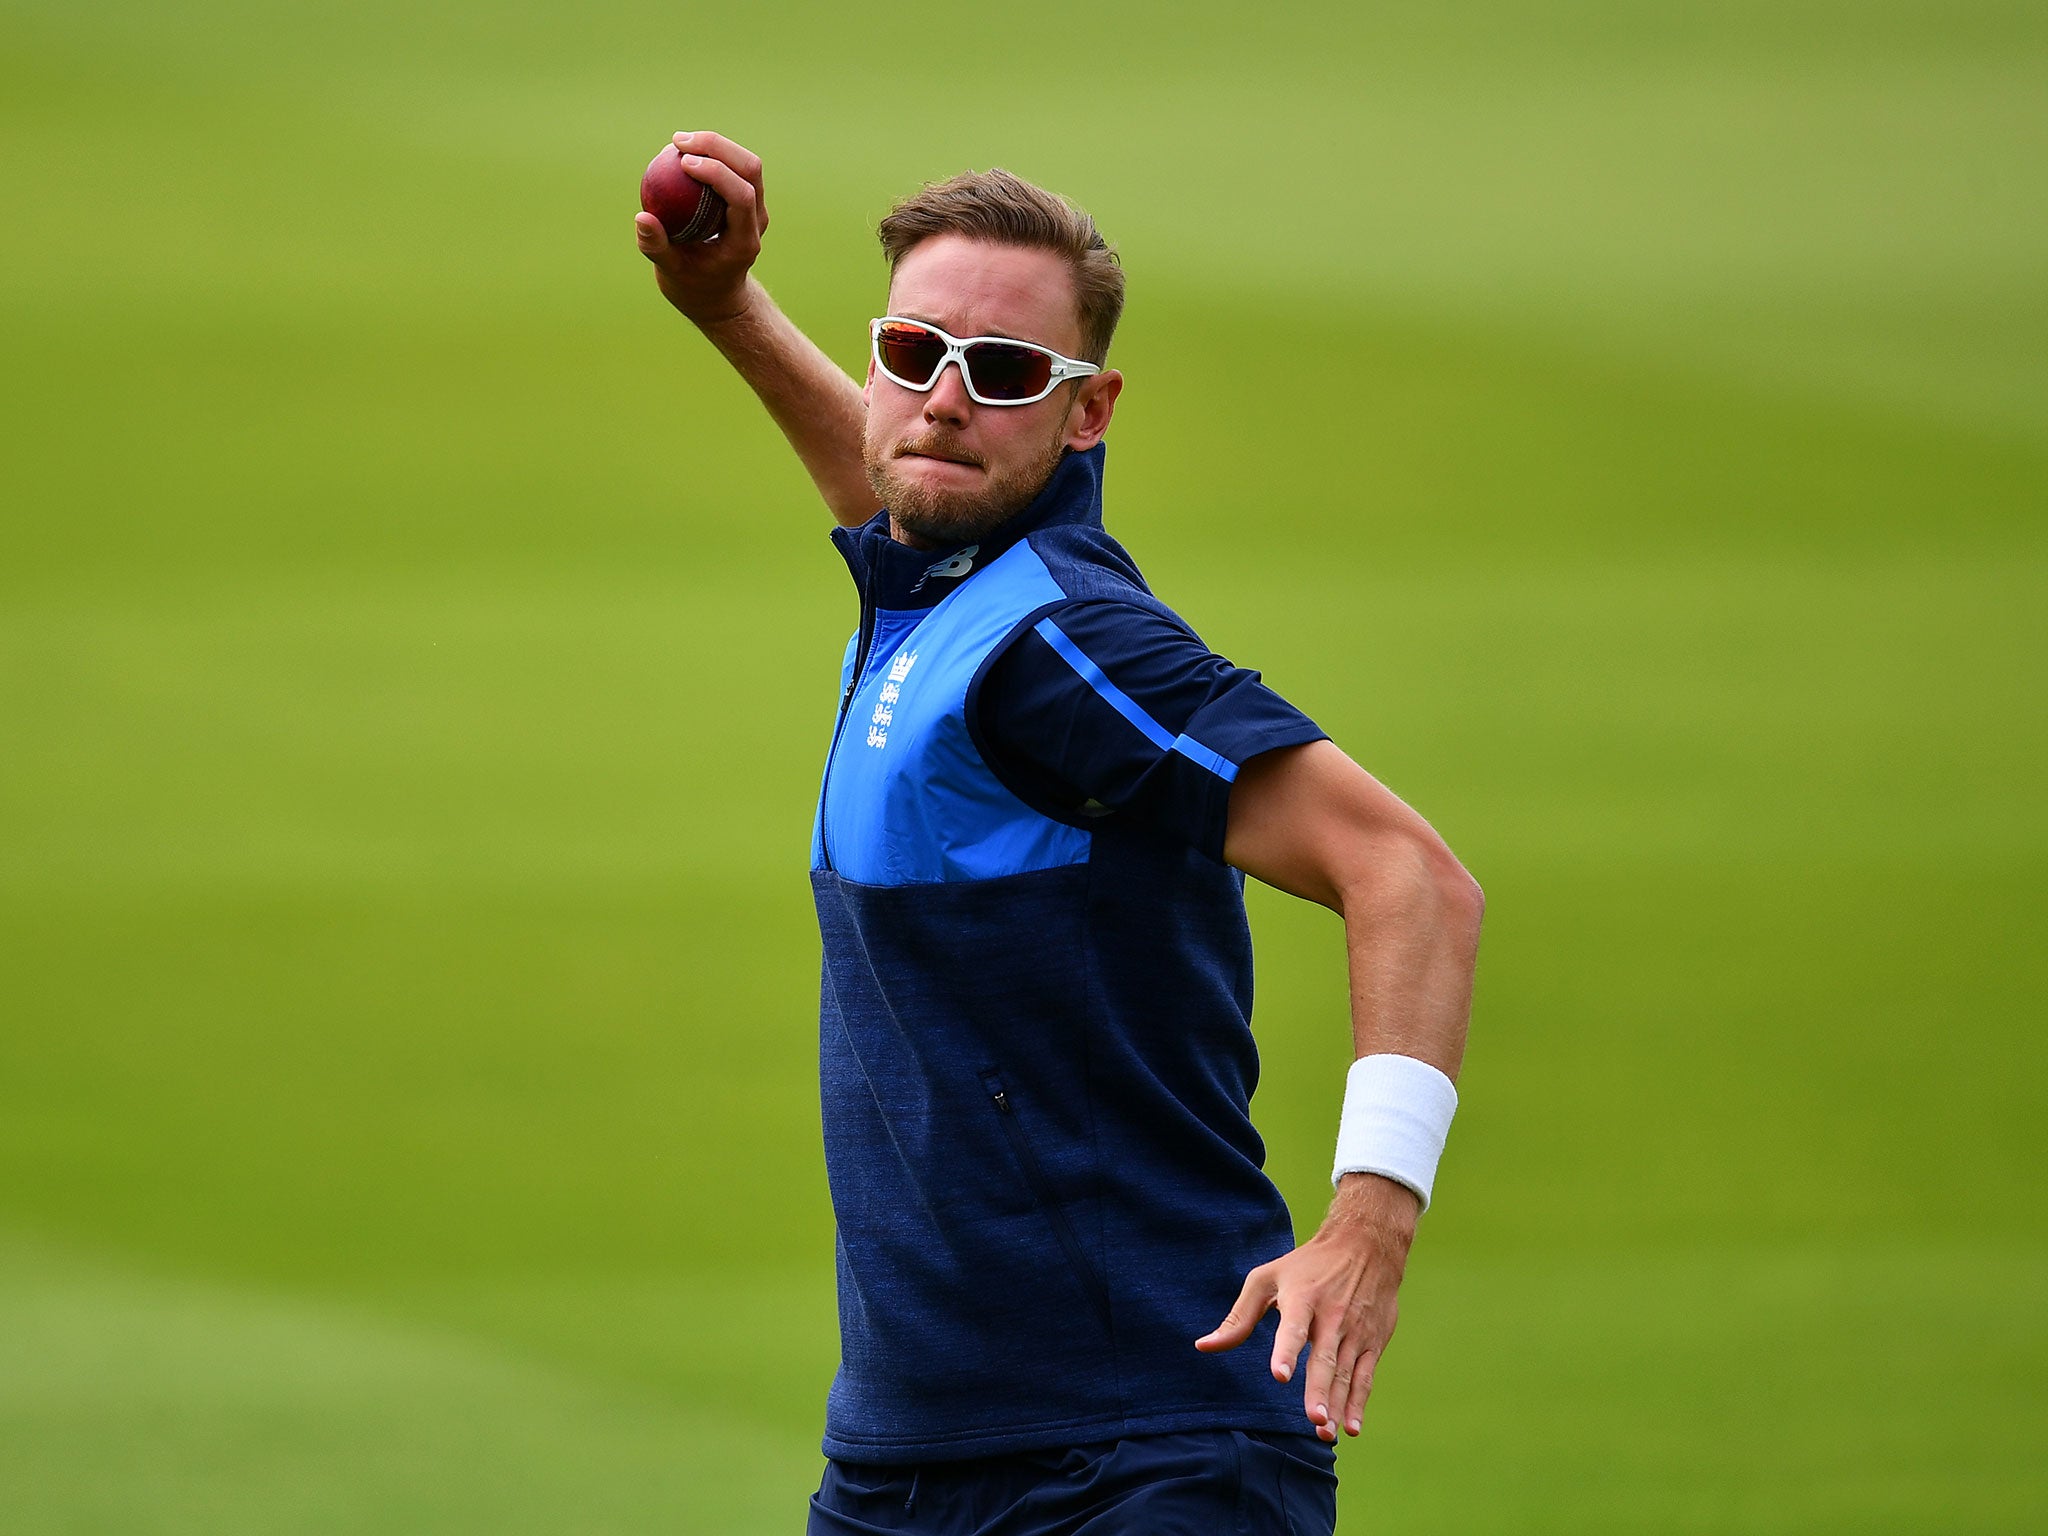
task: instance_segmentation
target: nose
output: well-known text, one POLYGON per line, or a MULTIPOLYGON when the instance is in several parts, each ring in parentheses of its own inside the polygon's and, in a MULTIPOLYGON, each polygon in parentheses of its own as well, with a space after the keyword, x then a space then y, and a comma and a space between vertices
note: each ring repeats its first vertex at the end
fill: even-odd
POLYGON ((944 424, 956 427, 963 426, 971 414, 973 402, 967 393, 961 367, 957 360, 949 360, 942 368, 936 382, 926 395, 922 415, 927 424, 944 424))

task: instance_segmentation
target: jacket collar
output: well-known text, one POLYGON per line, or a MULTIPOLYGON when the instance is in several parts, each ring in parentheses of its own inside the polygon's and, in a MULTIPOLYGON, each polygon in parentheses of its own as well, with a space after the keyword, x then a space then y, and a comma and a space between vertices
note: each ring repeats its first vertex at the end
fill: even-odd
POLYGON ((1081 452, 1067 451, 1038 495, 991 534, 978 541, 931 550, 914 549, 891 538, 886 508, 857 528, 837 527, 830 534, 867 600, 877 607, 898 610, 932 606, 957 587, 962 580, 1030 533, 1058 524, 1102 525, 1102 491, 1106 442, 1081 452))

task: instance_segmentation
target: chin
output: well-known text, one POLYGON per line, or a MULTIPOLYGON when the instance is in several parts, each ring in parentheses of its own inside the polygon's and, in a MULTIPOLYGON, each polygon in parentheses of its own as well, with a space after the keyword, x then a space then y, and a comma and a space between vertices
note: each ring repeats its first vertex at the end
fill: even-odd
POLYGON ((986 536, 1010 516, 1012 511, 984 509, 976 506, 954 506, 924 498, 910 498, 891 503, 890 509, 900 527, 921 538, 937 543, 960 543, 986 536))
POLYGON ((1047 463, 1001 477, 987 468, 915 455, 899 456, 868 465, 870 483, 881 504, 889 508, 897 524, 911 534, 934 543, 963 543, 986 537, 1032 500, 1058 463, 1057 452, 1047 463))
POLYGON ((949 533, 955 529, 984 522, 988 512, 985 475, 977 473, 971 480, 959 472, 965 466, 951 466, 936 471, 905 466, 900 460, 879 476, 871 477, 881 500, 905 527, 921 533, 928 529, 949 533))

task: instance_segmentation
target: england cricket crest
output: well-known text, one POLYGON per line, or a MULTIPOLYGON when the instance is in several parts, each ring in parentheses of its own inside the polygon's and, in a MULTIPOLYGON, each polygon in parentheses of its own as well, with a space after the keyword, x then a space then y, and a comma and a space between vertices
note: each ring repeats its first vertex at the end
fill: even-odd
POLYGON ((879 749, 886 748, 889 728, 893 723, 895 710, 901 696, 902 687, 917 659, 916 651, 899 651, 892 661, 869 722, 866 739, 868 746, 879 749))

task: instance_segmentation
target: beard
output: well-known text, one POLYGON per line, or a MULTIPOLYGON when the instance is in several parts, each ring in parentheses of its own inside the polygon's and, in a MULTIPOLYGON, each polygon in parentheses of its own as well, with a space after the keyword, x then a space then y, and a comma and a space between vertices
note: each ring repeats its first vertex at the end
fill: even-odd
POLYGON ((932 545, 963 543, 984 539, 1027 505, 1042 490, 1063 457, 1064 415, 1056 423, 1056 431, 1039 455, 1006 471, 989 472, 984 461, 943 430, 933 430, 889 448, 863 436, 863 455, 867 478, 879 504, 887 507, 897 528, 932 545), (936 489, 899 472, 896 461, 909 453, 954 459, 981 467, 984 472, 980 484, 956 490, 936 489))

